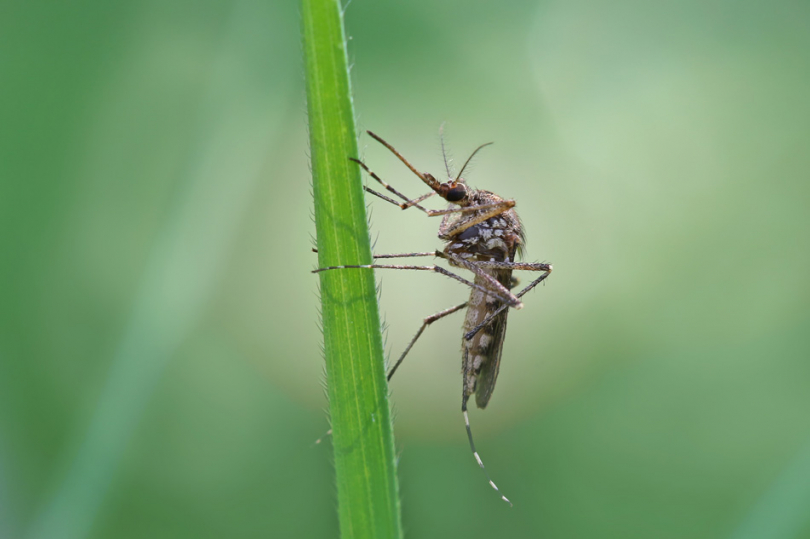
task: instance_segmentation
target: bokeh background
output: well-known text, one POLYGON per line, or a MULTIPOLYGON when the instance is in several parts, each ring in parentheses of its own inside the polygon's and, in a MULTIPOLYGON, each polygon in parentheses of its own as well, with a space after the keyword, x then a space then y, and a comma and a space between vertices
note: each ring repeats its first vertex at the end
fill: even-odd
MULTIPOLYGON (((510 319, 500 378, 489 409, 470 413, 480 451, 494 479, 516 505, 511 509, 496 498, 469 452, 460 411, 460 315, 432 326, 392 382, 404 525, 408 537, 810 538, 810 98, 810 4, 800 2, 613 1, 352 1, 346 15, 358 126, 379 133, 425 171, 444 171, 437 129, 445 121, 447 144, 458 164, 480 143, 493 141, 466 175, 470 184, 516 199, 528 238, 528 260, 554 262, 555 272, 510 319)), ((317 307, 305 109, 297 4, 290 1, 81 0, 76 2, 5 2, 0 16, 0 538, 333 537, 338 532, 329 445, 312 445, 328 429, 317 307)), ((425 316, 464 300, 467 290, 437 275, 380 272, 388 352, 396 358, 425 316)), ((379 253, 436 249, 437 221, 369 199, 373 237, 379 253)), ((360 153, 379 174, 410 195, 422 193, 418 180, 365 134, 360 153)))

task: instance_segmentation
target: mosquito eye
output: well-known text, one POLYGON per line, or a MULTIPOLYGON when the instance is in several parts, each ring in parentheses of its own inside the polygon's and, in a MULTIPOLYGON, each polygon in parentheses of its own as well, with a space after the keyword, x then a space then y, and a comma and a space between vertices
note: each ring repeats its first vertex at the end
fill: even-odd
POLYGON ((459 184, 449 189, 445 198, 449 202, 458 202, 466 197, 466 189, 464 185, 459 184))

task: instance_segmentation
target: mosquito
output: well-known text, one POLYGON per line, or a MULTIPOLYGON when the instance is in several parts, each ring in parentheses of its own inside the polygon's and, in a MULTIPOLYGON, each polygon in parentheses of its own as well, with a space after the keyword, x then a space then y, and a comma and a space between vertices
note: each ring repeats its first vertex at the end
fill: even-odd
POLYGON ((389 381, 428 325, 467 307, 462 342, 462 364, 463 384, 461 408, 472 453, 491 486, 507 503, 512 504, 491 479, 475 447, 468 415, 468 401, 474 393, 476 405, 483 410, 489 402, 498 376, 509 308, 522 309, 521 298, 548 277, 553 269, 551 264, 518 262, 525 240, 523 227, 514 209, 516 201, 503 198, 489 191, 473 189, 467 186, 462 174, 478 151, 492 143, 483 144, 474 150, 457 175, 452 174, 442 141, 442 148, 448 180, 440 183, 431 173, 419 171, 390 144, 371 131, 366 132, 388 149, 432 190, 426 194, 411 200, 384 181, 361 160, 351 157, 367 174, 402 203, 365 185, 364 190, 402 209, 416 208, 431 217, 442 216, 438 237, 446 243, 445 249, 427 252, 374 255, 375 260, 432 256, 446 261, 452 267, 471 271, 475 275, 471 281, 438 265, 409 265, 381 264, 332 266, 318 269, 313 272, 343 269, 388 269, 430 271, 447 276, 469 287, 472 291, 467 301, 424 318, 421 326, 386 376, 389 381), (518 282, 512 275, 514 269, 543 273, 515 295, 511 290, 518 282), (447 209, 435 210, 425 208, 420 203, 437 194, 451 204, 447 209))

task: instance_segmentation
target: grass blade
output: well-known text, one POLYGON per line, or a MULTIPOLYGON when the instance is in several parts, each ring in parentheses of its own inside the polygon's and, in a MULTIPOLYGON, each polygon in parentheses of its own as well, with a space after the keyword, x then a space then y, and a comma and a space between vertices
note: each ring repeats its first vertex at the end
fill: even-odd
MULTIPOLYGON (((322 316, 341 536, 345 538, 397 538, 402 536, 392 429, 374 278, 372 270, 336 270, 320 273, 322 316)), ((340 4, 334 0, 302 0, 302 9, 312 172, 319 265, 370 264, 372 260, 361 179, 358 167, 348 160, 358 154, 340 4)))

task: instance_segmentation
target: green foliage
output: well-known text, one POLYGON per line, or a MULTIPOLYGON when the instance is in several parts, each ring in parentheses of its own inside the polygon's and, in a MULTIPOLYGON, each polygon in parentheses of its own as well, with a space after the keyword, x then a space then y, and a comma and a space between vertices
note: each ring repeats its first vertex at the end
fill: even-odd
MULTIPOLYGON (((387 387, 373 272, 364 270, 321 272, 322 316, 341 534, 343 538, 401 537, 400 511, 387 387)), ((370 264, 371 256, 363 192, 359 170, 347 157, 358 155, 340 6, 336 0, 303 0, 302 7, 311 157, 319 265, 370 264)))
MULTIPOLYGON (((515 198, 528 235, 528 260, 554 262, 554 277, 511 317, 495 402, 471 418, 485 462, 516 508, 498 502, 470 457, 458 408, 460 319, 430 327, 393 383, 403 527, 418 539, 522 537, 625 539, 810 539, 810 376, 809 183, 810 2, 766 2, 707 6, 706 2, 416 2, 351 2, 345 19, 357 115, 428 172, 444 169, 435 127, 445 119, 456 158, 486 140, 497 144, 468 175, 471 185, 515 198)), ((313 315, 319 307, 310 241, 314 231, 303 97, 300 1, 91 1, 76 3, 13 2, 0 19, 4 39, 0 149, 0 537, 196 539, 339 536, 331 443, 310 447, 324 429, 321 337, 313 315), (130 350, 125 370, 115 359, 130 350), (112 374, 127 384, 108 386, 112 374)), ((379 271, 393 355, 397 355, 425 316, 464 299, 468 291, 436 276, 379 271)), ((380 253, 436 248, 436 222, 369 199, 380 253)), ((359 137, 360 153, 387 181, 415 197, 420 183, 380 146, 359 137)), ((351 251, 326 252, 329 262, 351 262, 351 251)))

